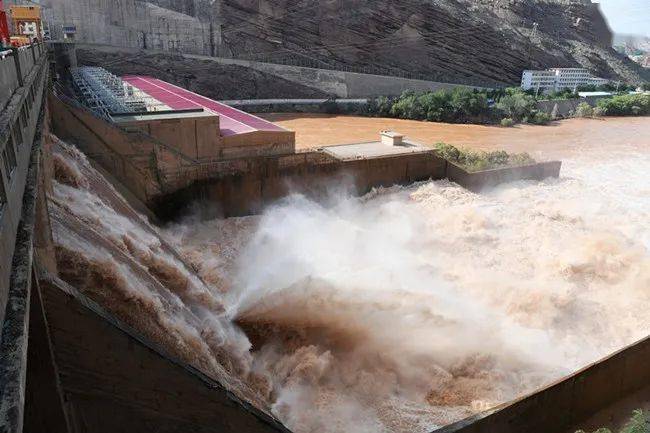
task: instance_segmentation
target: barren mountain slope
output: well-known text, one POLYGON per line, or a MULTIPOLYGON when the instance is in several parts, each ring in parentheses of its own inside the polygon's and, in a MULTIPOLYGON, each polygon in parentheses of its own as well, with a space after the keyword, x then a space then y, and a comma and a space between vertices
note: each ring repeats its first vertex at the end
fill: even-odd
POLYGON ((217 48, 220 54, 274 61, 301 61, 344 68, 351 65, 371 70, 378 67, 426 74, 432 79, 446 80, 467 78, 518 84, 523 69, 559 66, 585 66, 599 76, 637 81, 650 79, 650 74, 610 48, 612 35, 597 5, 585 0, 284 0, 153 0, 158 4, 211 21, 222 29, 222 44, 217 48))

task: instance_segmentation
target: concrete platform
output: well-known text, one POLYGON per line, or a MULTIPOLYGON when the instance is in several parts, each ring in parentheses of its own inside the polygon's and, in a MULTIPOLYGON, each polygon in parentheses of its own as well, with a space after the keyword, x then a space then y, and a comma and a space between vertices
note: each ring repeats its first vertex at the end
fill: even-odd
POLYGON ((412 142, 406 141, 401 145, 387 145, 378 141, 372 142, 352 144, 339 145, 323 147, 322 151, 340 160, 349 160, 377 158, 387 156, 393 156, 417 153, 429 152, 431 149, 422 145, 412 142))

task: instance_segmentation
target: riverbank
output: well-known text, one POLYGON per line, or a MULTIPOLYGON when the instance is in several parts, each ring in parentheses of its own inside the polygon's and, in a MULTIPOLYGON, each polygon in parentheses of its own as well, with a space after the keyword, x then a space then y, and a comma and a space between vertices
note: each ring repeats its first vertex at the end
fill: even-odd
POLYGON ((650 146, 650 119, 646 117, 617 117, 594 119, 570 119, 554 122, 547 126, 521 125, 511 128, 492 126, 427 122, 386 118, 372 118, 357 116, 325 115, 319 114, 283 114, 264 114, 260 116, 290 130, 296 131, 296 144, 298 149, 307 149, 330 145, 360 142, 376 140, 380 131, 386 129, 398 130, 412 140, 428 145, 443 142, 479 150, 491 150, 500 149, 512 153, 527 152, 538 158, 559 158, 597 150, 608 142, 623 151, 644 148, 650 146))

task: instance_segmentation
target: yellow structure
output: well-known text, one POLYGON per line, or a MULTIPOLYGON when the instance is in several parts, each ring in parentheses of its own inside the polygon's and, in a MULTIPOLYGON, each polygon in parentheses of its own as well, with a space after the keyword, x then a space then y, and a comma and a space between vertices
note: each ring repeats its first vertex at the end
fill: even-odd
POLYGON ((35 39, 42 41, 43 34, 42 29, 41 8, 38 6, 22 6, 12 5, 10 8, 10 17, 13 29, 12 42, 14 38, 23 42, 28 38, 28 43, 33 41, 35 39))

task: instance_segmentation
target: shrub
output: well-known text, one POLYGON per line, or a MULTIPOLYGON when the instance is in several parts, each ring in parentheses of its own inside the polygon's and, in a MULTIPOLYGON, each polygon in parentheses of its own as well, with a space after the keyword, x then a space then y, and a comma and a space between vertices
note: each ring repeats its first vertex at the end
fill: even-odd
MULTIPOLYGON (((636 409, 633 413, 632 417, 630 419, 626 424, 618 433, 648 433, 649 431, 650 418, 647 413, 640 409, 636 409)), ((610 429, 604 428, 600 428, 592 433, 612 433, 610 429)), ((575 432, 578 433, 585 433, 582 429, 575 432)))
POLYGON ((436 143, 435 148, 437 153, 441 157, 460 166, 466 170, 471 172, 504 167, 530 164, 536 162, 527 153, 515 154, 509 154, 504 151, 493 151, 489 152, 460 149, 452 145, 444 143, 436 143))
POLYGON ((456 117, 453 112, 453 109, 451 105, 451 94, 447 91, 439 91, 435 92, 425 92, 419 96, 419 102, 423 108, 424 112, 424 119, 430 121, 435 121, 440 122, 447 121, 452 122, 456 117))
POLYGON ((420 103, 418 96, 413 92, 404 92, 396 102, 392 106, 390 114, 395 117, 405 119, 411 119, 420 120, 424 119, 424 110, 420 103))
POLYGON ((548 124, 551 120, 551 115, 545 112, 541 111, 533 110, 528 118, 528 123, 539 125, 544 125, 548 124))
POLYGON ((605 113, 603 108, 598 106, 593 108, 593 116, 596 117, 601 117, 606 114, 605 113))
POLYGON ((380 117, 387 117, 390 115, 391 109, 393 102, 390 98, 383 96, 370 100, 368 106, 368 114, 380 117))
POLYGON ((625 95, 618 95, 611 98, 603 99, 599 100, 597 106, 600 107, 605 115, 612 116, 641 115, 650 115, 650 95, 646 94, 627 94, 625 95))
POLYGON ((581 102, 576 108, 575 113, 575 117, 592 117, 594 113, 594 111, 592 107, 587 103, 585 102, 581 102))
POLYGON ((535 100, 532 96, 522 92, 512 92, 504 96, 496 103, 496 108, 503 112, 506 116, 516 121, 521 120, 529 116, 535 106, 535 100))
POLYGON ((650 418, 642 409, 638 409, 633 412, 633 415, 626 425, 623 428, 619 433, 647 433, 649 428, 650 418))
POLYGON ((450 100, 450 105, 456 118, 463 119, 475 117, 487 112, 489 108, 486 94, 472 89, 461 87, 457 87, 451 91, 450 100))
POLYGON ((513 119, 511 118, 503 118, 500 122, 501 126, 506 127, 510 127, 514 126, 515 123, 513 119))

